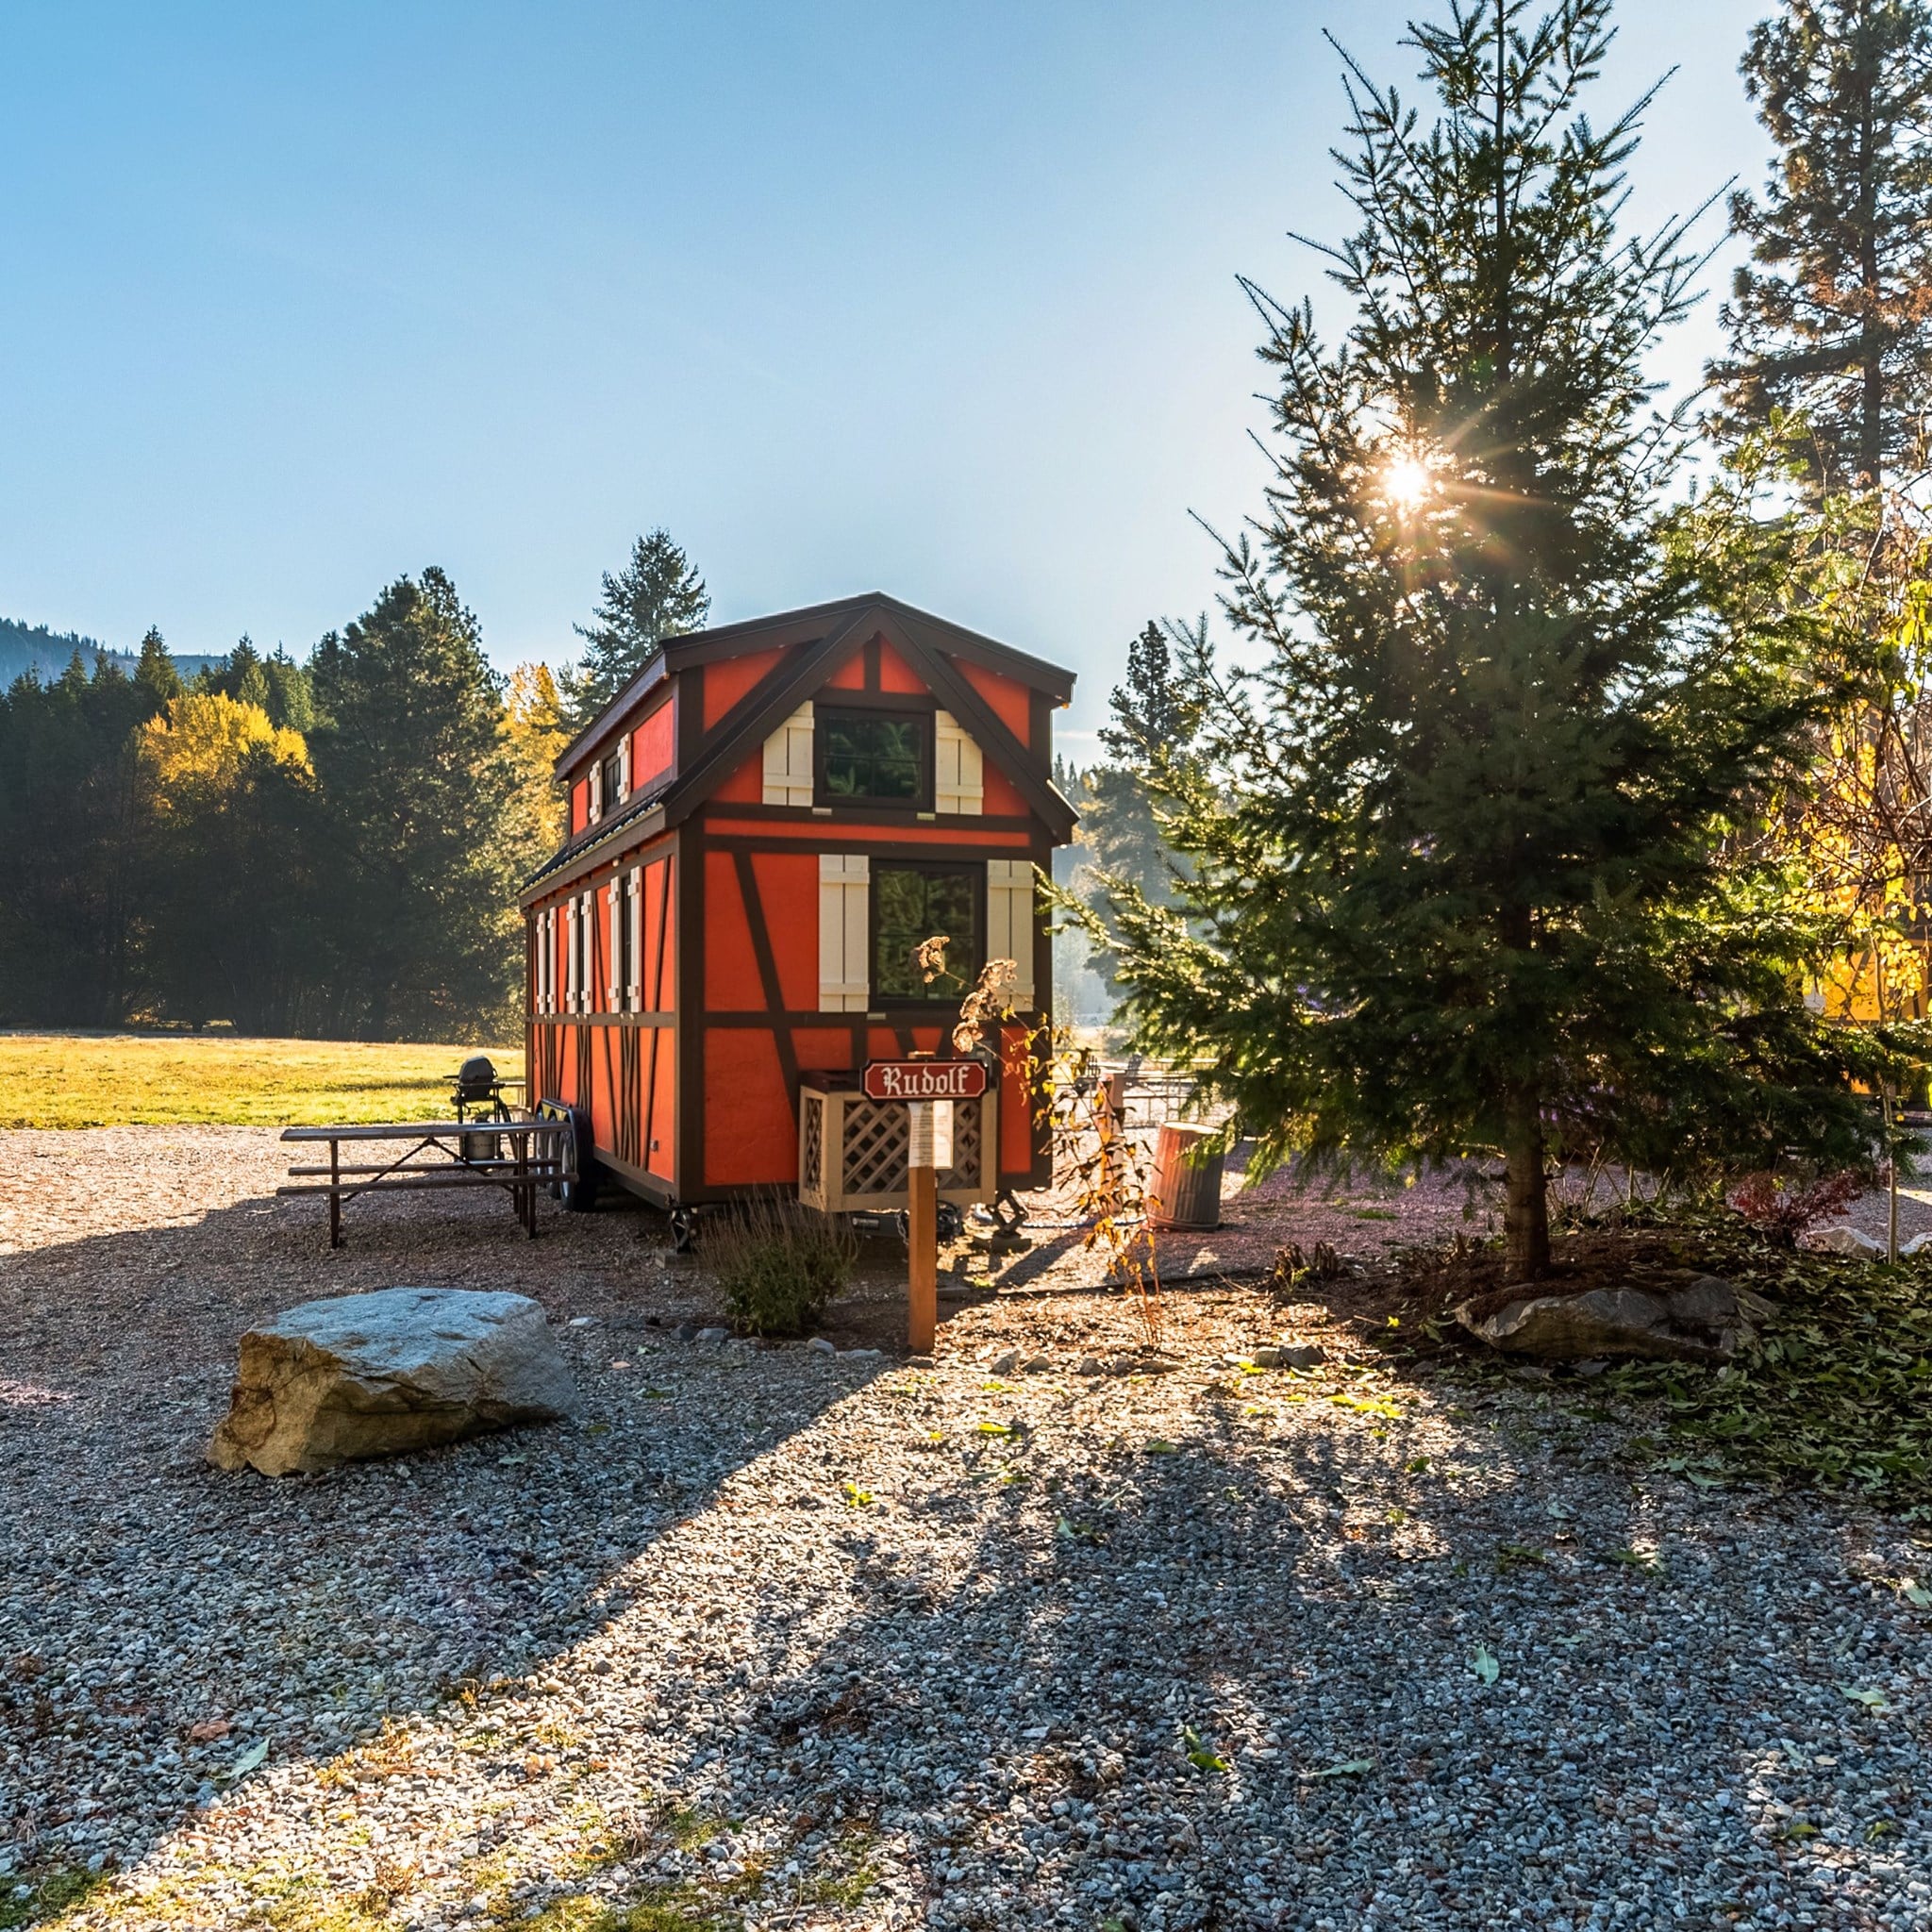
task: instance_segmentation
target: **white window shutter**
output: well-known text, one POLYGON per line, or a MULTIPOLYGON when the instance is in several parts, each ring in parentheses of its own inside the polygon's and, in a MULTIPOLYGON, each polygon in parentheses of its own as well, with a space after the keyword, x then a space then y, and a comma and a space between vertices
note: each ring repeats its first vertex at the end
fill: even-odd
POLYGON ((623 954, 622 941, 626 930, 624 880, 614 875, 607 889, 609 939, 608 969, 608 1011, 623 1012, 625 983, 623 974, 623 954))
POLYGON ((586 890, 581 896, 580 926, 583 957, 580 976, 580 1009, 587 1014, 597 1010, 596 1000, 595 956, 596 924, 594 890, 586 890))
POLYGON ((980 748, 950 714, 941 709, 935 716, 935 809, 941 813, 980 815, 983 811, 983 768, 980 748))
POLYGON ((765 741, 763 759, 763 804, 809 808, 814 795, 813 755, 813 706, 808 701, 765 741))
POLYGON ((619 745, 617 779, 619 803, 627 799, 631 791, 631 741, 628 732, 619 745))
POLYGON ((1034 955, 1035 951, 1034 867, 1029 860, 991 859, 988 861, 988 904, 987 958, 1011 958, 1017 967, 1010 1006, 1018 1012, 1031 1011, 1035 1002, 1034 955))
POLYGON ((566 1013, 575 1011, 576 941, 575 936, 575 899, 566 900, 562 908, 564 976, 561 1009, 566 1013))
POLYGON ((820 1011, 866 1011, 870 1002, 869 973, 870 931, 869 906, 869 859, 866 855, 820 854, 820 1011))
POLYGON ((641 868, 633 868, 627 875, 627 943, 628 977, 627 993, 629 1009, 635 1012, 642 1010, 643 937, 642 927, 643 876, 641 868))
POLYGON ((593 825, 601 820, 603 808, 602 789, 602 763, 594 763, 591 766, 588 777, 588 823, 593 825))
POLYGON ((540 958, 540 985, 541 996, 541 1010, 547 1014, 554 1014, 556 1008, 556 971, 557 918, 555 907, 542 913, 540 958))

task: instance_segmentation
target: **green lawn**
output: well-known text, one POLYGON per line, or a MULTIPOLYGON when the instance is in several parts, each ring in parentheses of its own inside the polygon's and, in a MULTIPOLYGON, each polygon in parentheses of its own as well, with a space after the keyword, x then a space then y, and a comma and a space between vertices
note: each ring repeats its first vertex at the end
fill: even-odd
MULTIPOLYGON (((204 1124, 278 1124, 441 1119, 448 1109, 448 1087, 460 1061, 478 1048, 459 1045, 393 1044, 179 1035, 0 1034, 0 1127, 68 1128, 97 1125, 204 1124)), ((506 1079, 523 1074, 523 1050, 519 1047, 486 1049, 506 1079)))

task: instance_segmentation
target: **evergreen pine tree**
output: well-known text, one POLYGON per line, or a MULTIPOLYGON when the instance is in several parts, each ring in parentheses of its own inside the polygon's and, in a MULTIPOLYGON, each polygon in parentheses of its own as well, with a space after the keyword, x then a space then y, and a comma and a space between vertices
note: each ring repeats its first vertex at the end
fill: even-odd
POLYGON ((388 586, 368 613, 319 644, 309 666, 319 719, 308 741, 332 849, 333 943, 341 1005, 336 1024, 377 1037, 441 1037, 440 1028, 467 1033, 502 1021, 524 963, 516 937, 515 891, 538 858, 538 846, 514 807, 522 774, 503 733, 502 681, 484 658, 478 626, 443 571, 433 568, 388 586))
POLYGON ((150 626, 141 643, 134 680, 157 710, 182 692, 185 688, 158 627, 150 626))
POLYGON ((1185 667, 1200 722, 1187 757, 1166 766, 1163 820, 1194 874, 1172 911, 1120 892, 1116 940, 1142 1047, 1198 1058, 1267 1158, 1377 1158, 1391 1165, 1500 1155, 1507 1170, 1506 1246, 1511 1274, 1533 1277, 1549 1262, 1546 1163, 1580 1148, 1676 1171, 1711 1157, 1768 1161, 1792 1144, 1838 1159, 1870 1158, 1870 1120, 1844 1079, 1844 1057, 1867 1050, 1805 1013, 1792 967, 1805 935, 1762 869, 1726 841, 1756 791, 1793 755, 1823 704, 1778 587, 1779 549, 1723 499, 1686 508, 1674 486, 1682 438, 1653 420, 1642 358, 1685 306, 1690 271, 1678 225, 1646 240, 1618 234, 1624 174, 1644 102, 1600 128, 1582 108, 1611 39, 1608 0, 1453 0, 1446 19, 1410 28, 1439 113, 1433 127, 1348 63, 1354 151, 1341 159, 1361 227, 1331 258, 1356 316, 1338 348, 1318 339, 1308 308, 1279 308, 1250 289, 1270 330, 1261 354, 1276 375, 1274 472, 1255 533, 1228 546, 1226 612, 1260 668, 1224 671, 1202 637, 1185 667))
POLYGON ((711 601, 703 579, 667 531, 660 527, 636 540, 630 559, 619 574, 603 574, 601 596, 591 625, 574 627, 589 645, 582 661, 567 675, 565 693, 573 731, 590 723, 631 679, 664 639, 702 628, 711 601))
POLYGON ((1920 468, 1925 459, 1925 413, 1932 401, 1932 5, 1926 0, 1786 0, 1779 12, 1754 28, 1741 65, 1747 88, 1778 151, 1761 200, 1735 195, 1732 225, 1753 246, 1722 316, 1732 336, 1732 355, 1713 369, 1732 433, 1762 427, 1780 412, 1802 419, 1793 447, 1815 491, 1875 489, 1898 467, 1920 468))

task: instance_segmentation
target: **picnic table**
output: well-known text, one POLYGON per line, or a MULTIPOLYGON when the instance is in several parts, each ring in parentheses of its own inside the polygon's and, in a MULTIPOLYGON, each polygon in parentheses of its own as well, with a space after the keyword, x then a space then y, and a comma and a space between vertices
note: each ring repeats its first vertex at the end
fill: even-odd
POLYGON ((526 1234, 535 1237, 537 1191, 577 1181, 575 1129, 568 1117, 542 1116, 506 1121, 290 1126, 281 1133, 283 1142, 328 1144, 328 1165, 291 1165, 290 1184, 277 1188, 278 1195, 327 1194, 331 1247, 341 1246, 341 1211, 344 1204, 367 1192, 491 1187, 508 1191, 526 1234), (394 1157, 356 1160, 358 1151, 401 1145, 394 1157))

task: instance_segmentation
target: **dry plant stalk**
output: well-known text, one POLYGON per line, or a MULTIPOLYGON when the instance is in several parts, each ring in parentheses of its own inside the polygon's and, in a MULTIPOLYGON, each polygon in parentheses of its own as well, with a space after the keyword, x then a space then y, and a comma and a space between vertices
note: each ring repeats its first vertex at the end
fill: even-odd
POLYGON ((1152 1193, 1149 1152, 1127 1133, 1091 1048, 1075 1045, 1067 1030, 1045 1024, 1028 1038, 1028 1080, 1051 1136, 1056 1174, 1067 1174, 1080 1216, 1091 1222, 1082 1242, 1083 1251, 1102 1250, 1108 1255, 1108 1280, 1131 1293, 1148 1347, 1160 1347, 1167 1328, 1153 1214, 1158 1204, 1152 1193))
MULTIPOLYGON (((1049 1129, 1056 1176, 1064 1169, 1071 1177, 1079 1214, 1091 1222, 1082 1242, 1083 1252, 1102 1248, 1108 1257, 1108 1280, 1132 1293, 1147 1345, 1159 1347, 1165 1334, 1165 1310, 1161 1296, 1147 1151, 1129 1136, 1114 1107, 1091 1049, 1076 1045, 1068 1032, 1046 1023, 1026 1034, 1026 1083, 1049 1129)), ((1010 1001, 1017 975, 1016 961, 999 958, 988 960, 964 1000, 951 1039, 956 1055, 966 1056, 990 1049, 998 1056, 1001 1024, 1012 1017, 1010 1001)), ((915 948, 915 959, 927 983, 942 974, 948 937, 935 935, 915 948)))

